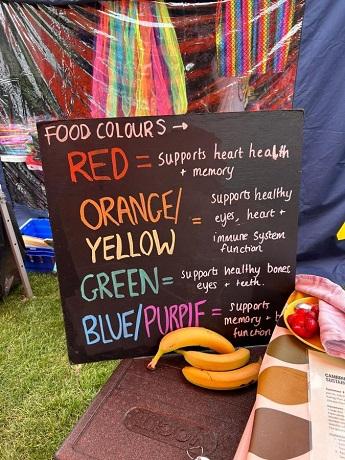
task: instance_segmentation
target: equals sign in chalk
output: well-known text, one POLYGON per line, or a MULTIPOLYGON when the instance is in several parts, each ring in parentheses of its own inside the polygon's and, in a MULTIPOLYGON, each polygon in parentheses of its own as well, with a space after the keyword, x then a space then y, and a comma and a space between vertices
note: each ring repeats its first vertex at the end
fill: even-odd
POLYGON ((174 280, 173 282, 173 277, 165 277, 163 278, 162 279, 162 284, 164 285, 168 285, 173 284, 174 280))
POLYGON ((212 308, 211 313, 212 316, 221 316, 222 314, 222 309, 218 308, 212 308))
POLYGON ((196 217, 191 219, 193 224, 194 225, 198 225, 202 223, 202 218, 200 217, 196 217))
POLYGON ((151 163, 146 160, 150 160, 150 156, 148 155, 137 155, 136 158, 136 160, 138 160, 137 168, 150 168, 152 167, 152 163, 151 163), (143 163, 140 163, 141 162, 143 163))

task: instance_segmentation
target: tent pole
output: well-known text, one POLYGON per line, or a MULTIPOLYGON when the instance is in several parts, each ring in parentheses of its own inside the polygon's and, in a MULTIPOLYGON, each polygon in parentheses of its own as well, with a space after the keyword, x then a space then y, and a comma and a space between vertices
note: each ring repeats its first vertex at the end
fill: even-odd
POLYGON ((13 256, 20 275, 21 280, 23 284, 24 290, 26 297, 31 298, 33 297, 33 295, 31 287, 19 247, 12 223, 7 207, 6 201, 6 197, 2 190, 0 185, 0 208, 1 214, 4 224, 8 238, 10 243, 13 256))

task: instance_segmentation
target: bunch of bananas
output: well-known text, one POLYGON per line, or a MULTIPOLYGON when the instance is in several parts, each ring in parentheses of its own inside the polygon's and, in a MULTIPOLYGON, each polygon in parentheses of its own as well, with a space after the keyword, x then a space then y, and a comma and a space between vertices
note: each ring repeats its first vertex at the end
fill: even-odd
POLYGON ((163 337, 160 343, 158 351, 147 367, 152 370, 156 367, 158 361, 163 354, 175 351, 183 356, 190 366, 185 366, 182 370, 183 375, 190 383, 204 388, 216 390, 229 390, 239 388, 250 384, 257 381, 261 362, 252 363, 248 364, 250 357, 250 351, 245 348, 239 348, 236 350, 228 340, 219 334, 211 330, 200 327, 187 327, 172 331, 163 337), (197 351, 187 351, 181 349, 189 346, 198 346, 208 348, 219 354, 213 354, 197 351))

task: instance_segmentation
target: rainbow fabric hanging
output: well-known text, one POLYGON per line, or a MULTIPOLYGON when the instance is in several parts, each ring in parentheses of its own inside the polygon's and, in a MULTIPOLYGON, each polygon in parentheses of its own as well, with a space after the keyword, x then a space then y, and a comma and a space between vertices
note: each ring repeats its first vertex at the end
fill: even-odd
POLYGON ((218 71, 220 76, 247 76, 253 73, 263 74, 272 69, 274 73, 283 72, 287 64, 290 42, 290 34, 293 24, 296 0, 218 0, 216 16, 216 42, 218 71))
POLYGON ((93 117, 137 116, 156 115, 182 114, 187 112, 187 100, 184 67, 175 31, 168 12, 165 2, 156 2, 145 0, 119 0, 121 1, 103 2, 100 12, 99 26, 97 32, 95 56, 94 60, 92 114, 93 117))

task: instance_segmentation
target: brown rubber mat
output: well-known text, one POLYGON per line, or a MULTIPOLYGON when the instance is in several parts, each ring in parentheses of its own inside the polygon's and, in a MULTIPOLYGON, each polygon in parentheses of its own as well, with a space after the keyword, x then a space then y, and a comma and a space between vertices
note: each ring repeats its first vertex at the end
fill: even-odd
MULTIPOLYGON (((123 360, 56 454, 56 460, 188 460, 187 450, 193 447, 202 446, 204 455, 211 460, 232 460, 244 429, 255 399, 256 385, 233 391, 215 391, 205 390, 194 386, 185 381, 180 369, 185 364, 181 356, 161 358, 155 371, 147 371, 148 358, 140 358, 123 360)), ((261 346, 252 349, 252 361, 264 354, 265 347, 261 346)), ((202 452, 194 450, 196 456, 202 452)))

